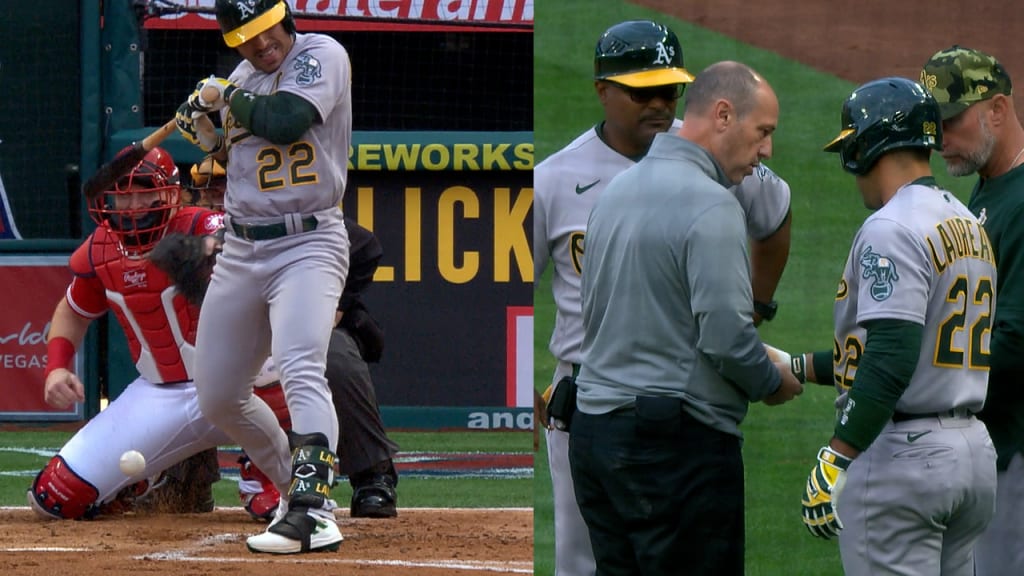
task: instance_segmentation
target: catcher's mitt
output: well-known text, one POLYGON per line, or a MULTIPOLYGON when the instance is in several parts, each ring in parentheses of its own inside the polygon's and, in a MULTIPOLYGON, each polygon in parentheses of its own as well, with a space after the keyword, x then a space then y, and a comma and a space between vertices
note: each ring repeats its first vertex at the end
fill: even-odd
POLYGON ((166 513, 196 513, 211 512, 214 508, 215 503, 212 491, 212 485, 221 479, 217 452, 217 448, 211 448, 194 455, 165 470, 159 483, 151 491, 136 499, 135 509, 143 512, 166 513))
POLYGON ((213 252, 208 254, 207 241, 205 236, 197 236, 178 233, 171 233, 161 239, 147 257, 155 266, 168 275, 186 300, 194 305, 200 305, 205 295, 219 248, 219 245, 214 248, 213 252))

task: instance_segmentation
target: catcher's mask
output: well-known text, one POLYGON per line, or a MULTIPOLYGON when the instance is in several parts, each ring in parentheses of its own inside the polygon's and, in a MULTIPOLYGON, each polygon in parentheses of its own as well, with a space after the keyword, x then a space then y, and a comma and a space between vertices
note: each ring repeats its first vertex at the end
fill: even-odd
POLYGON ((279 23, 281 23, 287 33, 294 35, 296 30, 290 7, 285 0, 217 0, 215 4, 216 17, 226 45, 231 48, 235 48, 279 23))
POLYGON ((198 206, 220 211, 224 211, 224 196, 226 188, 226 172, 223 166, 211 156, 207 156, 199 163, 193 165, 190 171, 191 181, 189 188, 192 198, 192 203, 198 206))
POLYGON ((170 155, 162 148, 153 148, 128 174, 117 181, 113 189, 106 191, 95 199, 89 208, 91 218, 100 226, 106 226, 118 240, 121 252, 128 257, 140 257, 151 250, 164 235, 172 217, 181 205, 181 188, 179 182, 179 172, 170 155))
POLYGON ((851 94, 843 105, 841 121, 842 127, 840 134, 823 148, 828 152, 838 152, 843 169, 856 175, 866 175, 882 155, 893 150, 907 148, 942 149, 941 117, 939 105, 931 94, 920 85, 906 78, 890 77, 871 81, 859 87, 851 94))

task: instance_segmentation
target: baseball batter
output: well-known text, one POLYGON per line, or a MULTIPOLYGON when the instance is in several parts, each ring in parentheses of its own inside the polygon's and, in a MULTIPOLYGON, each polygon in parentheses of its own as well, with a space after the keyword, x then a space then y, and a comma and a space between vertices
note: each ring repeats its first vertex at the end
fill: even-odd
POLYGON ((216 157, 225 163, 229 185, 225 201, 227 236, 206 296, 196 342, 204 352, 196 360, 196 385, 202 411, 242 447, 285 496, 266 532, 247 539, 251 551, 284 554, 338 549, 342 538, 335 519, 331 499, 338 425, 324 371, 334 314, 348 269, 349 242, 339 206, 345 186, 348 152, 351 142, 351 68, 346 50, 328 35, 298 34, 288 4, 281 0, 216 0, 217 19, 226 44, 245 58, 226 79, 210 77, 185 103, 193 110, 191 117, 220 110, 225 144, 216 157), (286 435, 270 408, 255 396, 250 382, 269 353, 279 371, 294 429, 286 435), (217 98, 203 97, 205 87, 217 87, 217 98))
MULTIPOLYGON (((678 93, 676 84, 693 80, 683 66, 682 49, 675 34, 665 26, 649 21, 628 21, 611 26, 598 41, 594 64, 598 80, 653 82, 648 100, 606 110, 606 120, 587 130, 562 149, 538 164, 534 172, 534 251, 535 277, 540 277, 550 261, 553 265, 552 290, 556 306, 555 324, 548 348, 559 362, 544 398, 549 401, 557 384, 578 370, 583 333, 580 287, 584 237, 592 204, 612 179, 642 158, 656 133, 679 128, 682 122, 674 118, 678 93), (608 135, 614 130, 628 135, 614 140, 608 135), (621 144, 622 140, 636 144, 632 147, 621 144), (660 54, 672 55, 662 60, 660 54)), ((756 298, 769 303, 789 253, 789 185, 762 164, 733 191, 745 210, 749 234, 753 241, 752 259, 761 256, 760 263, 752 262, 756 298)), ((596 568, 586 526, 577 506, 568 461, 568 433, 560 421, 545 427, 554 503, 556 576, 594 575, 596 568)))
POLYGON ((43 517, 76 519, 96 516, 126 487, 152 478, 170 466, 204 450, 229 443, 231 439, 200 414, 197 392, 192 381, 198 309, 180 296, 169 278, 145 257, 167 232, 201 235, 214 233, 223 223, 220 214, 199 208, 182 208, 178 171, 169 153, 156 147, 113 189, 100 196, 88 209, 98 227, 70 257, 69 265, 74 276, 64 296, 55 309, 49 331, 45 387, 46 403, 62 409, 84 400, 84 386, 73 370, 72 360, 92 322, 111 311, 126 334, 131 355, 140 375, 113 401, 79 430, 37 475, 28 494, 31 507, 43 517), (120 454, 132 449, 142 452, 147 463, 143 471, 130 477, 118 470, 120 454))
MULTIPOLYGON (((975 216, 952 194, 938 187, 930 172, 929 151, 942 149, 939 105, 920 85, 902 78, 883 78, 858 87, 842 107, 842 133, 824 149, 838 153, 844 170, 855 175, 866 207, 875 211, 855 235, 835 299, 833 365, 815 373, 816 380, 833 379, 840 391, 849 390, 830 443, 820 450, 803 499, 804 522, 813 535, 828 538, 838 534, 844 571, 851 576, 910 574, 973 575, 973 545, 994 514, 997 457, 986 427, 974 415, 984 404, 987 389, 990 323, 995 304, 996 271, 991 243, 975 216)), ((824 367, 818 352, 813 367, 824 367)))

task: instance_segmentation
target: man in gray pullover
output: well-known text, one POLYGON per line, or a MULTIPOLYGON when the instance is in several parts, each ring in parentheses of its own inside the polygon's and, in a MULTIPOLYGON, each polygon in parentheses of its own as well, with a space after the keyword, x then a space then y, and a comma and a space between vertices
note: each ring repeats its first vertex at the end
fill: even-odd
POLYGON ((677 134, 658 133, 645 159, 616 177, 597 200, 588 223, 582 270, 584 336, 576 413, 570 438, 570 460, 577 499, 591 538, 599 575, 669 575, 686 566, 695 574, 742 574, 744 553, 743 472, 739 426, 751 401, 780 404, 803 392, 788 364, 774 365, 767 356, 754 326, 744 211, 728 188, 752 173, 763 159, 770 158, 779 102, 769 84, 757 72, 738 62, 719 62, 701 73, 687 89, 684 122, 677 134))

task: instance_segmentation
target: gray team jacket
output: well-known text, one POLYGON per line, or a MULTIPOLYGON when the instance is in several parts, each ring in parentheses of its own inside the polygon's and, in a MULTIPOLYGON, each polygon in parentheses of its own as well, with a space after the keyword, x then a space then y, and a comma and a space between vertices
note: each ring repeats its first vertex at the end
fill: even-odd
POLYGON ((719 165, 706 150, 672 133, 657 134, 647 157, 615 178, 596 201, 587 226, 581 278, 584 332, 581 368, 578 378, 578 409, 584 413, 601 414, 635 403, 636 396, 668 396, 684 399, 687 412, 715 429, 740 436, 739 427, 751 401, 758 401, 777 390, 782 378, 767 356, 752 321, 752 297, 744 213, 719 165))

